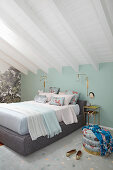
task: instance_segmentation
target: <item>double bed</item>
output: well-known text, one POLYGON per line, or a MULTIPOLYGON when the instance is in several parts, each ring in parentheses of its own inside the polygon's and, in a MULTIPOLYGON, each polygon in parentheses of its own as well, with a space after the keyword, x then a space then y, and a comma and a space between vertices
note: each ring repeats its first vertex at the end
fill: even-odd
POLYGON ((36 139, 37 140, 32 140, 30 135, 29 133, 27 121, 26 116, 17 112, 14 110, 10 110, 6 111, 6 108, 0 108, 0 142, 7 146, 18 153, 23 155, 27 155, 32 153, 54 142, 60 139, 78 129, 84 125, 83 107, 86 103, 86 101, 84 101, 78 100, 77 105, 62 106, 54 106, 46 104, 40 104, 42 108, 43 107, 49 108, 50 107, 55 110, 56 116, 62 130, 62 132, 57 135, 56 135, 53 137, 49 138, 46 136, 41 136, 36 139), (66 125, 65 120, 61 115, 65 114, 67 111, 69 115, 70 109, 71 109, 75 110, 75 113, 77 117, 78 121, 77 123, 69 122, 66 125))

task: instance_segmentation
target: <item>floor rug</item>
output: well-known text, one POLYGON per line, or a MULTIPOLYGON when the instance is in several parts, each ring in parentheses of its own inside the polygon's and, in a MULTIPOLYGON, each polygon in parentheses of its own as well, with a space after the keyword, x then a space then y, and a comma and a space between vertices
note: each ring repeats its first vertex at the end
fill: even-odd
POLYGON ((106 158, 106 157, 97 156, 91 155, 86 152, 82 149, 82 135, 81 128, 73 133, 62 139, 38 151, 26 157, 20 155, 5 146, 4 145, 0 147, 0 170, 48 170, 113 170, 113 154, 106 158), (75 148, 78 150, 81 149, 83 153, 83 154, 80 160, 76 160, 75 158, 75 154, 69 158, 67 157, 66 156, 66 152, 75 148))

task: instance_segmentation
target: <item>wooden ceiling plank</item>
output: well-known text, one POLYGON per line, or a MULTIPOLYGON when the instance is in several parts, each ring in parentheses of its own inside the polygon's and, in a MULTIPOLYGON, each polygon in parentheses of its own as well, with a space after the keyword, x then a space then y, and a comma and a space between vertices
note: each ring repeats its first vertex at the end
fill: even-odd
POLYGON ((106 4, 107 5, 104 0, 92 0, 91 3, 92 1, 92 5, 94 8, 96 13, 99 20, 99 22, 103 31, 104 31, 104 33, 110 48, 113 54, 113 27, 111 23, 109 13, 107 9, 107 8, 106 4))
MULTIPOLYGON (((62 43, 57 40, 57 38, 54 38, 51 31, 51 33, 46 29, 46 25, 44 30, 44 22, 43 24, 37 20, 36 13, 33 13, 33 9, 32 11, 31 8, 29 6, 25 6, 28 4, 23 2, 25 1, 16 1, 19 6, 20 4, 20 6, 32 20, 33 22, 34 20, 34 22, 41 31, 43 30, 43 35, 47 38, 45 39, 49 39, 49 42, 51 43, 49 43, 56 53, 57 54, 63 59, 64 65, 68 65, 72 66, 74 70, 78 72, 79 63, 78 65, 77 60, 75 62, 75 59, 69 51, 68 53, 68 49, 64 48, 62 43)), ((59 64, 61 64, 60 62, 59 64)), ((47 8, 46 9, 47 11, 47 8)), ((57 58, 56 59, 57 61, 57 58)))
MULTIPOLYGON (((54 65, 52 64, 53 62, 52 63, 49 56, 48 56, 44 48, 41 49, 41 51, 38 47, 38 46, 37 42, 33 39, 32 39, 30 35, 32 32, 31 30, 28 34, 26 29, 25 31, 24 28, 25 30, 24 26, 22 30, 22 27, 18 27, 21 26, 13 20, 11 22, 11 17, 9 17, 10 13, 11 12, 10 7, 12 7, 14 5, 10 6, 10 4, 11 2, 15 4, 13 1, 10 1, 8 8, 10 8, 6 11, 7 8, 4 8, 8 6, 4 4, 7 2, 8 4, 8 1, 5 1, 4 1, 2 6, 0 8, 1 8, 0 13, 2 17, 5 22, 5 24, 7 24, 11 30, 13 30, 16 34, 20 35, 20 33, 22 37, 29 42, 32 48, 31 51, 35 50, 35 54, 33 54, 34 57, 35 55, 39 64, 40 62, 39 66, 40 70, 41 68, 42 70, 47 72, 47 69, 54 66, 54 67, 60 69, 58 70, 62 69, 60 67, 60 63, 57 64, 57 62, 55 63, 54 61, 54 65), (9 14, 8 11, 9 10, 9 14), (47 58, 49 57, 49 59, 47 58), (48 68, 46 69, 44 68, 48 68)), ((29 26, 33 25, 32 24, 31 22, 31 25, 27 26, 28 31, 29 30, 29 26)), ((34 35, 37 36, 37 35, 38 34, 34 35)), ((17 16, 16 19, 17 21, 17 16)), ((36 32, 35 30, 34 32, 36 32)), ((22 25, 23 27, 23 24, 22 25)))
POLYGON ((26 68, 25 68, 21 65, 12 59, 11 60, 10 56, 6 55, 3 51, 0 51, 0 59, 7 63, 8 64, 12 66, 21 72, 27 75, 28 72, 26 68))
POLYGON ((48 1, 51 1, 52 9, 53 7, 55 12, 56 10, 56 15, 57 15, 64 26, 64 27, 67 31, 69 35, 70 35, 74 42, 75 41, 78 45, 80 50, 84 57, 85 59, 86 57, 87 62, 91 63, 95 69, 96 70, 98 70, 98 64, 94 61, 93 57, 89 52, 89 50, 87 50, 88 48, 86 50, 86 48, 83 42, 73 30, 70 26, 67 21, 64 17, 59 9, 55 3, 51 0, 48 1))
POLYGON ((37 72, 37 67, 35 65, 28 61, 28 59, 27 59, 20 53, 5 41, 4 40, 0 38, 0 50, 1 50, 11 57, 13 59, 22 65, 23 65, 23 67, 27 68, 27 69, 36 74, 37 72))
POLYGON ((16 49, 33 63, 39 68, 43 70, 43 71, 47 73, 48 71, 47 65, 44 63, 41 62, 43 61, 38 60, 36 52, 31 45, 32 44, 30 44, 25 40, 16 34, 3 23, 1 19, 0 22, 0 37, 3 39, 16 49), (41 67, 42 64, 45 67, 41 67))
POLYGON ((7 64, 7 63, 0 59, 0 72, 3 73, 8 70, 11 66, 12 65, 7 64))

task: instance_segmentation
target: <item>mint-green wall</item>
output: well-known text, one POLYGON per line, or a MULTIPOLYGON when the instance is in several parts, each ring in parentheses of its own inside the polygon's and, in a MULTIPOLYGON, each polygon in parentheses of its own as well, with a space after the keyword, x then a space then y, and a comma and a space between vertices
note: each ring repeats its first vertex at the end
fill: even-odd
POLYGON ((30 72, 29 71, 28 75, 26 75, 22 74, 21 79, 21 100, 24 101, 28 100, 32 100, 36 94, 37 94, 39 89, 42 89, 43 84, 44 83, 40 81, 40 77, 45 74, 40 70, 39 71, 38 69, 37 74, 34 74, 30 72))
MULTIPOLYGON (((75 90, 79 91, 81 95, 80 96, 81 99, 85 99, 92 103, 92 104, 96 104, 101 106, 101 125, 104 125, 109 127, 113 127, 113 78, 113 63, 104 63, 99 65, 99 71, 97 71, 90 65, 84 65, 80 66, 80 68, 79 72, 87 74, 89 81, 89 91, 93 91, 95 94, 95 98, 91 100, 86 95, 86 81, 84 76, 80 77, 80 79, 78 82, 77 77, 75 71, 70 67, 63 67, 62 69, 62 73, 57 72, 56 70, 52 68, 48 70, 48 81, 46 85, 46 88, 50 87, 48 86, 53 86, 60 87, 61 91, 68 89, 75 90)), ((22 100, 32 100, 39 89, 43 89, 43 84, 40 80, 40 76, 44 73, 39 70, 37 74, 36 75, 31 73, 31 72, 26 76, 27 75, 22 75, 22 100)))

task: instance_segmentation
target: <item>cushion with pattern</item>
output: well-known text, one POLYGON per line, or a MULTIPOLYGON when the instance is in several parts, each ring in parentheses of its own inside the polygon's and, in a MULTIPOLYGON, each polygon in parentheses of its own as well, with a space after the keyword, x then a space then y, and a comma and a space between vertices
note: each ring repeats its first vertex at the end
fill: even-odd
POLYGON ((66 89, 65 94, 73 94, 74 95, 71 100, 70 103, 70 104, 75 105, 76 104, 79 97, 79 93, 76 91, 67 90, 66 89))
POLYGON ((54 87, 50 87, 49 89, 49 93, 51 93, 58 94, 60 90, 60 88, 54 87))
POLYGON ((66 98, 62 97, 53 97, 52 95, 50 103, 51 105, 62 106, 64 105, 64 99, 66 98))
POLYGON ((36 95, 34 99, 36 102, 41 103, 46 103, 47 102, 47 98, 46 95, 36 95))

